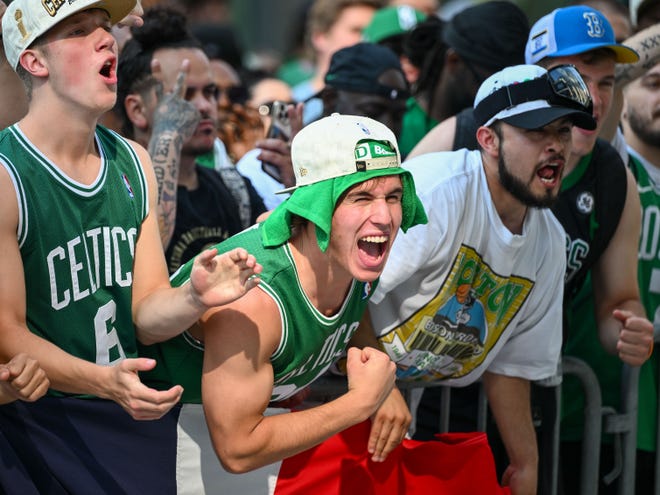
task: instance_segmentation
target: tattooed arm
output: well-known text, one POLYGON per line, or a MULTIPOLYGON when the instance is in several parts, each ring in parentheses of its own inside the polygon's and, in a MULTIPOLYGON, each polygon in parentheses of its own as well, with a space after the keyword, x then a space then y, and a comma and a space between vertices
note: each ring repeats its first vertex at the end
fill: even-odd
POLYGON ((621 88, 631 81, 641 76, 660 61, 660 24, 655 24, 641 31, 624 41, 624 45, 629 46, 637 51, 640 57, 639 61, 633 64, 617 64, 615 71, 615 83, 617 87, 621 88))
MULTIPOLYGON (((157 88, 158 103, 154 113, 153 129, 148 146, 148 151, 151 158, 158 185, 158 222, 163 249, 167 248, 173 234, 176 216, 177 188, 182 145, 193 133, 200 119, 200 114, 194 105, 184 99, 186 88, 186 76, 189 70, 189 62, 185 60, 179 73, 175 87, 171 93, 163 94, 161 84, 157 88)), ((157 79, 162 80, 160 64, 155 59, 152 64, 152 73, 157 79)))

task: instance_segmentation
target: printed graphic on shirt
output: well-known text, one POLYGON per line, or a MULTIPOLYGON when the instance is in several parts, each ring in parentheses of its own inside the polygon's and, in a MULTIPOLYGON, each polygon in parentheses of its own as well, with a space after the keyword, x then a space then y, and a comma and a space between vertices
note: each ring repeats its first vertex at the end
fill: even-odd
POLYGON ((483 363, 490 350, 494 347, 529 295, 534 283, 528 279, 512 275, 507 277, 496 274, 473 248, 463 245, 455 258, 452 268, 437 295, 399 327, 380 337, 381 344, 398 366, 398 377, 402 379, 425 380, 438 380, 465 376, 483 363))

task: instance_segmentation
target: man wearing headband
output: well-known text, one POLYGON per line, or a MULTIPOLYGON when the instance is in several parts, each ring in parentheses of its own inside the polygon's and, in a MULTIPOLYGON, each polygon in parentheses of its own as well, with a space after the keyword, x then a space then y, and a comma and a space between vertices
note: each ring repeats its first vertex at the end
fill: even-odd
MULTIPOLYGON (((239 245, 254 251, 263 267, 259 289, 248 292, 242 300, 211 310, 181 336, 151 348, 160 363, 146 379, 160 384, 181 383, 184 387, 184 402, 202 402, 213 445, 224 467, 233 473, 250 471, 313 447, 334 434, 373 416, 389 395, 394 393, 394 366, 388 356, 374 348, 348 349, 348 392, 334 400, 304 411, 268 416, 264 414, 269 403, 287 400, 313 382, 345 351, 377 284, 399 227, 404 231, 427 220, 409 172, 400 167, 400 158, 394 133, 382 124, 365 117, 334 114, 307 125, 294 138, 291 151, 296 180, 291 196, 276 208, 266 220, 216 246, 221 252, 239 245)), ((369 447, 375 461, 382 460, 403 438, 408 427, 404 421, 394 425, 376 415, 369 447)), ((185 285, 190 277, 190 262, 173 276, 173 285, 185 285)))
POLYGON ((480 150, 427 154, 406 162, 406 168, 413 173, 421 199, 429 213, 429 223, 397 238, 379 284, 369 304, 369 314, 380 344, 397 363, 399 378, 463 387, 482 378, 489 402, 511 461, 502 481, 517 495, 536 493, 537 467, 536 439, 531 417, 529 381, 553 376, 557 371, 561 340, 561 298, 565 265, 563 230, 549 209, 559 194, 562 171, 571 150, 572 125, 595 128, 588 91, 578 73, 569 65, 553 73, 537 66, 521 65, 505 68, 486 79, 479 88, 474 104, 480 150))
POLYGON ((173 493, 173 475, 162 474, 166 453, 174 443, 176 407, 182 392, 180 385, 161 391, 145 386, 138 375, 156 364, 137 356, 137 338, 150 343, 169 338, 196 321, 207 308, 240 296, 257 282, 249 279, 259 268, 243 249, 219 256, 214 250, 203 254, 193 270, 194 283, 180 288, 170 287, 156 219, 156 182, 146 150, 97 124, 99 117, 115 104, 117 49, 110 27, 126 17, 136 6, 135 0, 13 0, 2 19, 2 35, 7 61, 25 84, 29 101, 28 112, 21 120, 0 132, 0 211, 0 279, 0 360, 24 353, 37 360, 50 381, 49 395, 34 402, 17 401, 0 407, 1 492, 11 494, 42 493, 173 493))

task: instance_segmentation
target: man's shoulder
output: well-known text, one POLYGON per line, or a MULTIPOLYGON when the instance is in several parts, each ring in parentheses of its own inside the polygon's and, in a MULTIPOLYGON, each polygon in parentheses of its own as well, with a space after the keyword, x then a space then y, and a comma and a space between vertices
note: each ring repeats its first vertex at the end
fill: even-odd
POLYGON ((417 192, 422 196, 445 189, 454 194, 461 193, 463 186, 457 186, 458 181, 465 185, 469 183, 480 179, 482 165, 480 152, 463 149, 455 151, 445 151, 422 154, 404 162, 402 166, 411 172, 415 181, 417 192))
POLYGON ((563 251, 564 248, 565 238, 566 233, 561 223, 554 213, 548 208, 537 209, 539 219, 538 223, 545 232, 540 237, 547 234, 551 241, 560 242, 563 251))
POLYGON ((8 142, 12 139, 11 134, 9 127, 8 127, 1 130, 0 131, 0 153, 3 152, 6 147, 8 142))
POLYGON ((618 151, 611 143, 601 138, 598 138, 595 143, 591 156, 591 160, 592 166, 599 168, 605 167, 625 168, 625 165, 620 153, 618 151))
POLYGON ((415 174, 422 175, 426 172, 429 176, 450 177, 457 174, 472 173, 481 166, 481 160, 479 151, 463 149, 452 151, 441 151, 426 153, 417 156, 403 162, 402 166, 415 174))

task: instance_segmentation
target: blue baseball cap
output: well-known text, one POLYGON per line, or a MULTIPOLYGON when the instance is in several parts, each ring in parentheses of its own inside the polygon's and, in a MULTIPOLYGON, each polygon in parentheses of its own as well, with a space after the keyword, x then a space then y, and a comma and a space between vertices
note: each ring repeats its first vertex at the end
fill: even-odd
POLYGON ((534 64, 546 57, 570 56, 601 48, 608 48, 616 54, 616 63, 633 63, 639 61, 639 56, 636 51, 631 48, 616 42, 613 30, 610 24, 601 12, 586 6, 572 6, 556 9, 538 20, 532 27, 530 31, 525 51, 525 59, 527 64, 534 64))

